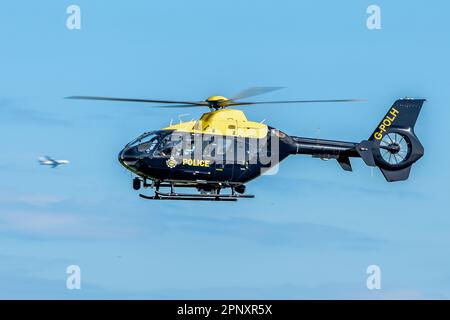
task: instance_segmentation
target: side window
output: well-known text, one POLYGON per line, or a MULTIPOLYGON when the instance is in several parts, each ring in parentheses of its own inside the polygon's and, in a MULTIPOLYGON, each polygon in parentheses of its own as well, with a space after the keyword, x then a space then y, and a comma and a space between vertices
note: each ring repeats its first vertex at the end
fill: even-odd
POLYGON ((227 162, 234 163, 234 150, 233 146, 235 137, 229 136, 212 136, 208 139, 205 139, 203 144, 204 148, 204 156, 208 157, 213 157, 217 161, 221 163, 227 162))
POLYGON ((224 136, 226 137, 222 137, 221 145, 217 148, 217 151, 218 155, 226 155, 230 152, 232 152, 232 148, 234 139, 234 137, 224 136))
POLYGON ((181 146, 181 152, 180 152, 183 157, 193 157, 193 155, 195 151, 195 145, 194 141, 195 137, 193 134, 187 134, 183 136, 183 140, 181 146))
POLYGON ((247 150, 249 161, 254 162, 252 161, 256 162, 258 158, 259 154, 259 151, 261 147, 265 146, 265 139, 249 139, 248 142, 248 148, 247 150))
POLYGON ((156 156, 167 157, 174 156, 178 156, 181 150, 180 149, 182 139, 179 135, 167 134, 162 140, 154 154, 156 156))
POLYGON ((204 137, 203 135, 202 152, 203 150, 202 154, 204 158, 212 158, 216 156, 217 150, 217 141, 216 137, 212 136, 209 136, 205 135, 204 137))
POLYGON ((231 136, 224 136, 222 142, 222 147, 220 148, 219 149, 222 155, 225 164, 234 164, 235 162, 235 137, 231 136))
MULTIPOLYGON (((186 158, 193 158, 197 147, 196 144, 196 139, 198 139, 198 135, 194 134, 186 133, 172 133, 171 143, 167 143, 165 147, 158 147, 161 148, 171 148, 171 155, 174 156, 186 158)), ((201 151, 201 144, 199 149, 201 151)))
POLYGON ((236 143, 236 155, 237 163, 241 164, 247 162, 249 159, 249 146, 248 139, 240 137, 238 137, 236 143))

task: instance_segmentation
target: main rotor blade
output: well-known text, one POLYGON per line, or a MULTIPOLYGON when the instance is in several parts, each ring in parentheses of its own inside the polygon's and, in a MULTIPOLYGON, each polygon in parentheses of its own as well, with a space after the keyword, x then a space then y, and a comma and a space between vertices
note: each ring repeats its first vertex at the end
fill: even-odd
POLYGON ((151 107, 154 108, 183 108, 200 107, 208 107, 208 105, 192 104, 178 104, 180 105, 172 104, 169 104, 165 105, 156 105, 151 107))
POLYGON ((249 105, 271 104, 284 104, 305 103, 332 103, 353 102, 358 102, 367 101, 363 99, 334 99, 332 100, 309 100, 287 101, 276 101, 254 102, 232 102, 228 104, 228 106, 249 105))
POLYGON ((70 96, 65 99, 87 100, 113 101, 126 102, 152 103, 159 103, 176 104, 180 104, 190 106, 208 106, 207 102, 198 101, 192 102, 194 101, 182 101, 160 100, 141 99, 125 98, 105 97, 91 96, 70 96))
POLYGON ((237 100, 259 95, 273 91, 279 90, 285 88, 283 87, 251 87, 242 91, 237 94, 232 98, 229 100, 237 100))

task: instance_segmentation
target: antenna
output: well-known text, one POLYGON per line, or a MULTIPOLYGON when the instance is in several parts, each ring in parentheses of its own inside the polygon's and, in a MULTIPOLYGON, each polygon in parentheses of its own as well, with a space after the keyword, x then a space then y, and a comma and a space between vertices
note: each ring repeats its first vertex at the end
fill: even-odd
POLYGON ((260 123, 264 123, 266 120, 267 119, 263 119, 260 123))
POLYGON ((190 115, 191 114, 179 114, 178 117, 180 125, 182 122, 182 117, 190 115))

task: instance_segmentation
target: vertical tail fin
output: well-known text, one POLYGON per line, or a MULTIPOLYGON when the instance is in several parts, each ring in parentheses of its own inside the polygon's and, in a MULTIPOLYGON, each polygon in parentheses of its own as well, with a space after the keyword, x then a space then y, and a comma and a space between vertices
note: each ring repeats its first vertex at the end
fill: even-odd
POLYGON ((370 140, 381 140, 386 132, 391 131, 397 128, 404 130, 410 130, 413 134, 414 127, 423 104, 425 100, 423 99, 401 99, 396 101, 379 124, 369 139, 370 140))
POLYGON ((424 149, 414 132, 414 127, 425 99, 399 99, 393 105, 381 121, 368 140, 362 141, 358 146, 357 150, 360 155, 367 165, 379 167, 387 181, 391 182, 405 180, 409 177, 410 170, 413 163, 420 159, 424 153, 424 149))

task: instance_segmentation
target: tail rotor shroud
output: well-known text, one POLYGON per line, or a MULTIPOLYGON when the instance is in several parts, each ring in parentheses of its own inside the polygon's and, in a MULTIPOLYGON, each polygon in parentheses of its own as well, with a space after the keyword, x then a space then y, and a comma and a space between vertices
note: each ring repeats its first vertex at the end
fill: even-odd
POLYGON ((358 145, 357 150, 361 157, 367 165, 379 167, 387 181, 392 182, 406 180, 409 176, 411 166, 424 155, 424 149, 414 131, 414 127, 425 99, 406 99, 400 99, 396 101, 382 120, 369 139, 363 141, 358 145))

